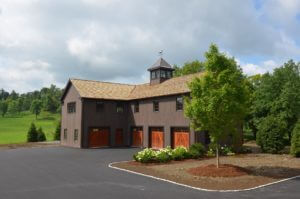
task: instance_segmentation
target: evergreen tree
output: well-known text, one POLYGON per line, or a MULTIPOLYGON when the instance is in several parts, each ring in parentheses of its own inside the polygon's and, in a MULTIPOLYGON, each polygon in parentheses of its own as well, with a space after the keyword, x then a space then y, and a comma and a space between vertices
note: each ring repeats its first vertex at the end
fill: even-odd
POLYGON ((60 140, 61 128, 61 122, 58 122, 56 128, 54 138, 54 140, 60 140))
POLYGON ((37 132, 36 127, 34 123, 31 123, 31 125, 28 131, 27 136, 27 142, 37 142, 37 132))
POLYGON ((43 131, 41 126, 37 131, 37 141, 41 142, 46 141, 46 137, 44 132, 43 131))

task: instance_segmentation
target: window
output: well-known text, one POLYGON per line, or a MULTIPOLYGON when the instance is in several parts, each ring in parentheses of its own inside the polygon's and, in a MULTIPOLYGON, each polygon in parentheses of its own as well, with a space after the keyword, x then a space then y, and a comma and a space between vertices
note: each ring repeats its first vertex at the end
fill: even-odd
POLYGON ((162 70, 160 72, 160 77, 165 78, 166 78, 166 71, 162 70))
POLYGON ((156 77, 156 73, 157 72, 153 71, 151 73, 151 79, 155 79, 156 77))
POLYGON ((74 132, 74 141, 78 141, 78 129, 75 129, 74 132))
POLYGON ((171 71, 167 71, 166 74, 167 78, 171 78, 172 74, 172 72, 171 71))
POLYGON ((117 113, 123 113, 124 111, 123 103, 119 102, 118 101, 116 108, 117 113))
POLYGON ((159 110, 159 102, 157 101, 153 101, 153 110, 154 112, 158 112, 159 110))
POLYGON ((64 129, 64 134, 63 135, 65 141, 67 138, 67 129, 64 129))
POLYGON ((160 75, 160 71, 158 70, 155 71, 156 75, 156 77, 157 79, 160 75))
POLYGON ((139 112, 139 102, 137 100, 134 105, 134 111, 135 113, 139 112))
POLYGON ((176 100, 176 110, 178 111, 179 110, 183 110, 183 97, 177 97, 176 100))
POLYGON ((104 102, 99 101, 97 102, 96 103, 96 112, 103 112, 104 108, 104 102))
POLYGON ((75 102, 71 102, 67 104, 67 107, 68 113, 75 113, 76 111, 76 103, 75 102))

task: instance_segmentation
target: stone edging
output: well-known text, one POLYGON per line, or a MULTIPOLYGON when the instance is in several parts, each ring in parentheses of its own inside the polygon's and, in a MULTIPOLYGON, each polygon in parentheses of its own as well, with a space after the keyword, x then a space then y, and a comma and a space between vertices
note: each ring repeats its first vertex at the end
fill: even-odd
POLYGON ((246 189, 228 190, 217 190, 207 189, 195 187, 188 185, 165 179, 137 172, 112 166, 114 164, 127 162, 131 162, 129 161, 121 161, 117 162, 113 162, 108 165, 108 167, 114 169, 124 171, 130 173, 131 173, 142 176, 147 177, 158 180, 163 181, 181 186, 189 188, 196 190, 202 191, 213 192, 236 192, 249 191, 261 188, 275 184, 290 180, 297 178, 300 178, 300 175, 284 179, 270 183, 265 184, 258 186, 246 189))

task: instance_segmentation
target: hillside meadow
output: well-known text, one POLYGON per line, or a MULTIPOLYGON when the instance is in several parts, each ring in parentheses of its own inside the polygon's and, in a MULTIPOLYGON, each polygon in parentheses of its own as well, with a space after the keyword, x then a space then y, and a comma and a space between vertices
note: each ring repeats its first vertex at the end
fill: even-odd
POLYGON ((36 119, 35 115, 28 112, 22 112, 22 113, 16 116, 10 116, 0 117, 0 144, 9 144, 22 143, 26 142, 27 134, 27 132, 29 128, 31 123, 34 122, 37 128, 42 127, 42 128, 46 135, 47 141, 49 141, 53 140, 55 130, 56 126, 60 119, 60 115, 58 114, 54 114, 47 112, 43 112, 39 115, 37 119, 36 119))

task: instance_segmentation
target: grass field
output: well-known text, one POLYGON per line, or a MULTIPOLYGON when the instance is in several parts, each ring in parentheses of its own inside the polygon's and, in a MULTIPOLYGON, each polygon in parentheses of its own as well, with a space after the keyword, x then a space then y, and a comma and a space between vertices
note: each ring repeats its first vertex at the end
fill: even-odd
POLYGON ((46 112, 42 112, 38 117, 36 121, 35 115, 32 114, 27 112, 22 112, 19 116, 11 117, 8 116, 4 117, 0 117, 0 144, 6 144, 21 143, 26 142, 27 132, 29 128, 31 123, 34 122, 37 128, 42 127, 46 135, 48 141, 53 140, 53 138, 56 126, 60 118, 59 114, 53 114, 46 112))

